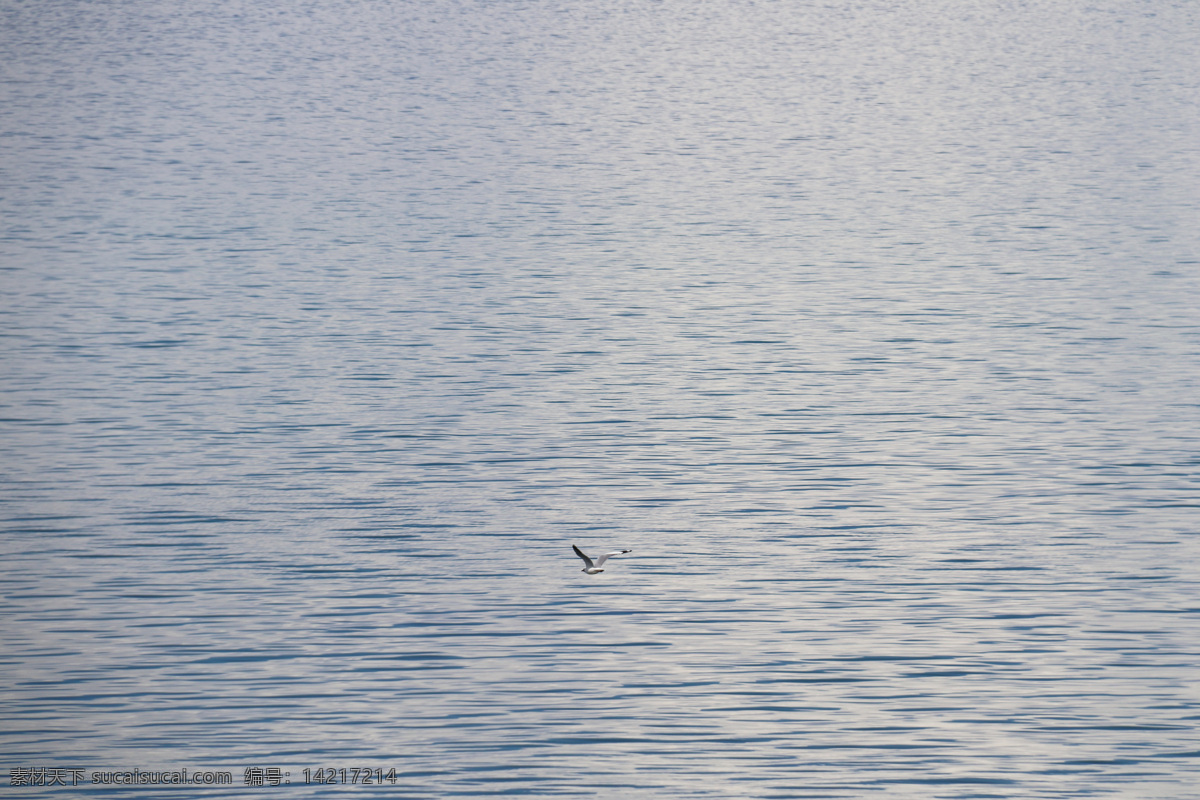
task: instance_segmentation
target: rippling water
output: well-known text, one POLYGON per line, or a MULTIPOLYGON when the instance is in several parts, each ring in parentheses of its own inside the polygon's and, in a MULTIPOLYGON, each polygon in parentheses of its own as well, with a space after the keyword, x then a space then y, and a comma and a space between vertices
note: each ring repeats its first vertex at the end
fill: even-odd
MULTIPOLYGON (((3 290, 0 768, 165 769, 287 771, 291 788, 238 790, 281 797, 362 789, 304 786, 305 767, 395 769, 394 795, 763 798, 1198 797, 1197 734, 1200 279, 1200 12, 1190 2, 749 2, 314 2, 0 2, 0 284, 3 290), (634 549, 596 577, 583 576, 569 546, 634 549)), ((13 796, 184 796, 184 788, 108 788, 10 788, 13 796)))

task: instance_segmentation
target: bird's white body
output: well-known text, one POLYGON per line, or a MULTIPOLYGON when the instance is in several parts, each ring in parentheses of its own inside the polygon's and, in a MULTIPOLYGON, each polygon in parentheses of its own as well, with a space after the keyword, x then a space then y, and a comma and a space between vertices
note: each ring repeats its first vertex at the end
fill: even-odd
POLYGON ((610 552, 599 557, 594 561, 586 555, 576 546, 572 545, 574 552, 585 562, 585 567, 582 571, 590 575, 593 575, 604 571, 601 567, 609 557, 631 552, 631 550, 622 550, 610 552))

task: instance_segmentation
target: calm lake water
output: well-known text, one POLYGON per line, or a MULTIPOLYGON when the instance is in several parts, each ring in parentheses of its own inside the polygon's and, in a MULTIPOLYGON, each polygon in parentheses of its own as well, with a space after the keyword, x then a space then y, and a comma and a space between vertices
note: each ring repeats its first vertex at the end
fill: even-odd
POLYGON ((231 772, 237 796, 720 798, 1200 798, 1200 545, 1200 6, 1171 0, 1048 2, 652 0, 518 1, 0 0, 0 555, 0 782, 13 797, 121 796, 184 798, 195 788, 88 786, 92 772, 129 769, 231 772), (304 785, 305 768, 394 770, 381 787, 304 785), (83 770, 80 786, 7 788, 35 768, 83 770), (593 554, 632 547, 598 576, 584 575, 571 543, 593 554), (253 768, 280 769, 288 788, 244 786, 253 768))

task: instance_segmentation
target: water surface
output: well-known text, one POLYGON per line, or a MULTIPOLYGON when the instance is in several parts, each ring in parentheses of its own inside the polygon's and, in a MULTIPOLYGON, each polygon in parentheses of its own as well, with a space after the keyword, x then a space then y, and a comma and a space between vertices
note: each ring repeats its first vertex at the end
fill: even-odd
MULTIPOLYGON (((1197 698, 1200 194, 1198 11, 1187 3, 679 3, 274 2, 46 2, 0 6, 0 264, 2 356, 0 767, 230 770, 240 791, 300 796, 365 790, 302 785, 305 767, 394 768, 399 796, 854 798, 1197 798, 1197 698), (634 549, 598 576, 583 576, 569 546, 634 549), (249 767, 287 769, 290 789, 243 788, 249 767)), ((14 796, 180 796, 195 789, 12 788, 14 796)))

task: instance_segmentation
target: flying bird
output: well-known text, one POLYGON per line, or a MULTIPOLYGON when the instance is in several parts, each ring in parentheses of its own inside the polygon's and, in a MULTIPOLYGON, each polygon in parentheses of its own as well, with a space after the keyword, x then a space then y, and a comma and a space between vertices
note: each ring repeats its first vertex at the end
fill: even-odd
POLYGON ((590 575, 592 575, 605 571, 600 567, 611 557, 633 551, 628 549, 611 552, 601 556, 593 562, 593 560, 582 552, 578 547, 573 544, 572 546, 574 551, 584 562, 586 566, 582 571, 590 575))

